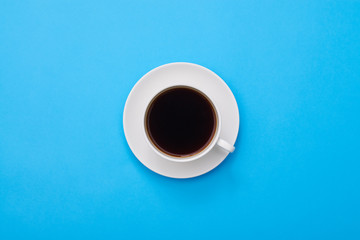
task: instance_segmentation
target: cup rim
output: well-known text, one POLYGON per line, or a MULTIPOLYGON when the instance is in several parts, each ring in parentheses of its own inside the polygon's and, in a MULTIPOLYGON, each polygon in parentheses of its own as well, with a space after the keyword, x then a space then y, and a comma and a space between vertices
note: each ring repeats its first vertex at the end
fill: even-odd
POLYGON ((144 132, 146 141, 153 151, 163 158, 170 161, 175 162, 181 162, 181 163, 194 161, 202 157, 212 150, 219 138, 220 133, 221 119, 217 106, 215 104, 209 96, 199 89, 195 87, 183 84, 179 84, 177 85, 167 86, 155 94, 148 103, 144 113, 144 132), (154 145, 150 139, 147 131, 146 122, 146 115, 148 111, 149 107, 154 99, 160 94, 170 89, 179 87, 184 87, 192 89, 200 93, 205 96, 212 105, 215 111, 216 119, 216 128, 212 138, 205 148, 193 155, 182 157, 178 157, 167 154, 154 145))

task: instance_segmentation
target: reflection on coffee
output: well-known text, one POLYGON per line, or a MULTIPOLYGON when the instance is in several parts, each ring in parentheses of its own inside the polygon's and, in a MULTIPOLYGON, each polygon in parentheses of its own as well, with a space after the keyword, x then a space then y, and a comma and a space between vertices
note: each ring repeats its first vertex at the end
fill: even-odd
POLYGON ((214 107, 208 98, 199 91, 189 87, 179 86, 167 89, 157 95, 150 104, 146 112, 145 119, 145 126, 147 134, 152 143, 161 151, 169 155, 177 157, 186 157, 196 154, 206 148, 211 141, 215 133, 217 122, 216 113, 214 107))

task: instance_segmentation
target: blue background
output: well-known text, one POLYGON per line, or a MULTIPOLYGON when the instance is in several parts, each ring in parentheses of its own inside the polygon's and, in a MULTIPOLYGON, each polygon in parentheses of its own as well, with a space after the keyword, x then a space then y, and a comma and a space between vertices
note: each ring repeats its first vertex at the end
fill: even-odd
POLYGON ((0 2, 0 239, 243 239, 360 239, 360 49, 360 1, 83 1, 4 1, 0 2), (214 71, 226 81, 235 94, 241 114, 241 124, 235 152, 213 171, 198 178, 183 180, 171 179, 155 174, 140 164, 127 146, 122 127, 122 113, 127 95, 140 77, 157 66, 174 61, 186 61, 200 64, 214 71))

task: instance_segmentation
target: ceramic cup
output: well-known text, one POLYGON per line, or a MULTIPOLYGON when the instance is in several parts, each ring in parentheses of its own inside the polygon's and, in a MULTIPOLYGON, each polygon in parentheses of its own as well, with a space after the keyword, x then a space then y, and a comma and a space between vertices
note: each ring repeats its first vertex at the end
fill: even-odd
POLYGON ((177 162, 187 162, 194 161, 201 158, 212 150, 216 147, 220 147, 224 151, 230 153, 234 151, 235 147, 227 142, 226 140, 220 138, 221 126, 221 117, 218 109, 211 98, 200 90, 192 86, 182 85, 173 85, 175 86, 170 86, 163 89, 153 96, 152 100, 148 102, 148 106, 143 114, 144 118, 144 133, 146 141, 153 151, 163 158, 170 161, 177 162), (170 88, 176 88, 178 87, 186 87, 191 88, 197 91, 206 96, 209 101, 212 105, 213 109, 215 113, 216 121, 215 133, 213 135, 211 140, 204 149, 190 156, 173 156, 166 153, 162 151, 153 143, 148 134, 146 128, 146 114, 153 99, 155 99, 160 93, 165 91, 170 88))

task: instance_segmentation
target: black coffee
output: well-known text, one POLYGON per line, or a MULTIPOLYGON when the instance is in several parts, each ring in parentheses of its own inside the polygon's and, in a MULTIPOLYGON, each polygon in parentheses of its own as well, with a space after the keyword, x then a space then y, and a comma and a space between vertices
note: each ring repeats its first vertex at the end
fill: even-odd
POLYGON ((145 123, 148 136, 156 147, 164 153, 177 157, 182 157, 196 154, 205 148, 210 142, 216 130, 216 114, 212 104, 205 95, 194 89, 187 87, 174 87, 163 91, 153 99, 148 108, 145 118, 145 123))

